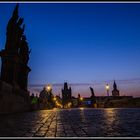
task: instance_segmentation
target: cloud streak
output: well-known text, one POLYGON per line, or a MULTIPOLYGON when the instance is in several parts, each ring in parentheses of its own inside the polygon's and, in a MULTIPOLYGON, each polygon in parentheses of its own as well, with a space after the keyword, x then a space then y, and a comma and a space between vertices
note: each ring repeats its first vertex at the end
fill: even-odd
MULTIPOLYGON (((95 82, 97 81, 90 83, 67 83, 71 86, 89 86, 94 85, 92 86, 97 85, 102 85, 108 83, 113 83, 113 80, 105 80, 107 81, 103 80, 105 81, 101 81, 95 82)), ((116 79, 117 83, 122 84, 131 84, 140 83, 140 78, 134 78, 132 79, 123 79, 117 80, 116 79)), ((33 88, 36 87, 43 87, 47 84, 31 84, 28 86, 33 88)), ((54 86, 62 86, 63 88, 64 83, 55 83, 50 85, 54 86)))

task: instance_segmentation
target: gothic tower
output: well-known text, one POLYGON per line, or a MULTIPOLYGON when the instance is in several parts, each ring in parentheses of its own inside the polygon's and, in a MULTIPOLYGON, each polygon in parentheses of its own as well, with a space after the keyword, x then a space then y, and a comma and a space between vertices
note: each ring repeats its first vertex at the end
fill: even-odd
POLYGON ((119 90, 117 89, 117 85, 115 81, 114 81, 112 93, 112 96, 119 96, 119 90))
POLYGON ((68 88, 68 85, 66 81, 64 84, 64 89, 62 89, 62 101, 63 107, 67 106, 67 104, 71 102, 71 97, 72 99, 71 95, 72 97, 71 92, 71 87, 68 88))

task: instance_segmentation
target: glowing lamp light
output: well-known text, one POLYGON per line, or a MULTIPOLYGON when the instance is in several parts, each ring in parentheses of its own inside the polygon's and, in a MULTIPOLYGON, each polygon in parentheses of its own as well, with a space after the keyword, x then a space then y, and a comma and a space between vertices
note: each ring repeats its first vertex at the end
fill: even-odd
POLYGON ((69 109, 71 107, 72 103, 70 101, 68 104, 69 109))
POLYGON ((51 91, 52 88, 51 85, 48 85, 46 88, 48 92, 51 91))
POLYGON ((83 97, 81 97, 80 100, 83 101, 83 97))
POLYGON ((106 84, 106 90, 110 90, 108 89, 110 88, 108 84, 106 84))
POLYGON ((53 100, 56 101, 56 97, 54 97, 53 100))
POLYGON ((80 110, 84 110, 84 107, 80 107, 80 110))
POLYGON ((56 101, 55 103, 57 107, 63 108, 62 107, 62 105, 56 101))

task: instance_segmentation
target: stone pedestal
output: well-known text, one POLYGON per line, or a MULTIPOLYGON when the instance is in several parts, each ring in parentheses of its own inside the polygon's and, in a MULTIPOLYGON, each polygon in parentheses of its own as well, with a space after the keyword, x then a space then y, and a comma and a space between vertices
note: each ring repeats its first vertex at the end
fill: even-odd
POLYGON ((29 93, 28 91, 24 91, 16 87, 14 87, 7 83, 2 81, 0 81, 0 113, 13 113, 27 111, 30 109, 30 104, 29 93))

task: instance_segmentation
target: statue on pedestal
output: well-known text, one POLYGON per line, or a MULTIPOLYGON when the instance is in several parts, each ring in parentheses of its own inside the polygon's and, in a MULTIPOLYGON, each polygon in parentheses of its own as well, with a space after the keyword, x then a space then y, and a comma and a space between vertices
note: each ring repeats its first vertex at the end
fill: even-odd
POLYGON ((18 13, 18 4, 17 4, 13 12, 13 14, 8 23, 7 27, 6 38, 6 42, 5 49, 4 49, 0 52, 0 56, 2 57, 1 78, 1 80, 6 82, 14 86, 19 87, 24 90, 28 89, 27 88, 28 74, 30 72, 30 68, 28 66, 29 56, 30 52, 26 38, 24 34, 25 25, 22 26, 23 22, 23 18, 19 18, 18 13))
POLYGON ((96 99, 94 91, 92 87, 90 87, 91 93, 91 97, 90 97, 93 105, 94 104, 96 103, 96 99))

